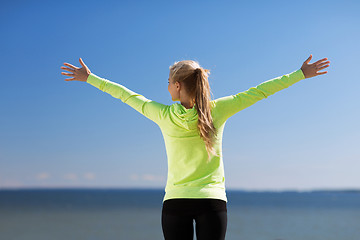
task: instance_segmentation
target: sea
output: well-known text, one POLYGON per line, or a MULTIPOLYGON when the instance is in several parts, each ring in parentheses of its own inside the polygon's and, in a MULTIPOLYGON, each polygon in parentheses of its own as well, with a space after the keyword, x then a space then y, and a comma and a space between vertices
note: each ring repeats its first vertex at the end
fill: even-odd
MULTIPOLYGON (((0 193, 0 240, 108 240, 151 240, 164 239, 161 226, 161 212, 164 189, 11 189, 2 189, 0 193)), ((293 191, 271 192, 257 192, 234 190, 227 190, 228 204, 228 220, 226 236, 226 240, 360 240, 360 191, 353 190, 343 191, 313 191, 301 192, 293 191)), ((194 240, 196 238, 194 228, 194 240)))

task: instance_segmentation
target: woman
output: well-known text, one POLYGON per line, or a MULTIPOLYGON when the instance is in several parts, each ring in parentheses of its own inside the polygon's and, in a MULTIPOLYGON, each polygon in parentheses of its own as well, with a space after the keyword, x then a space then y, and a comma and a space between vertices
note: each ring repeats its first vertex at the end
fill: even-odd
POLYGON ((122 101, 157 124, 160 128, 164 138, 168 162, 168 173, 162 210, 162 230, 166 240, 180 239, 182 240, 193 239, 193 220, 196 225, 196 235, 198 240, 216 240, 225 239, 227 224, 227 202, 222 154, 222 137, 225 123, 229 117, 259 101, 303 79, 327 73, 328 72, 317 72, 328 67, 330 62, 325 58, 309 65, 312 55, 301 66, 301 68, 291 73, 269 80, 238 94, 211 100, 208 78, 210 71, 201 67, 198 62, 190 60, 175 62, 170 68, 168 89, 173 101, 181 101, 170 105, 165 105, 148 99, 141 95, 136 93, 121 85, 99 77, 92 73, 83 61, 79 59, 82 69, 66 63, 61 68, 72 73, 61 72, 63 75, 72 76, 67 81, 81 81, 86 82, 122 101))

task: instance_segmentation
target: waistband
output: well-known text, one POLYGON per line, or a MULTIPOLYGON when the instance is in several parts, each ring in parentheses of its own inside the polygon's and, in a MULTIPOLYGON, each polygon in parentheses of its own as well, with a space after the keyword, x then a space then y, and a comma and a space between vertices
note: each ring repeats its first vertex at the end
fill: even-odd
POLYGON ((196 198, 198 199, 190 198, 177 198, 175 199, 168 199, 163 202, 162 212, 169 214, 185 216, 186 215, 196 215, 204 213, 213 212, 223 211, 227 212, 227 202, 223 200, 219 199, 203 198, 196 198))

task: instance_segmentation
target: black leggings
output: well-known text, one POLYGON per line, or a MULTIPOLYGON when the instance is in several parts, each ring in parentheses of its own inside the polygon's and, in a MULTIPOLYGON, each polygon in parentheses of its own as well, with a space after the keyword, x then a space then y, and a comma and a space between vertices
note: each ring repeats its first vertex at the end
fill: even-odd
POLYGON ((177 199, 169 199, 164 201, 162 209, 162 218, 161 220, 163 233, 165 240, 193 240, 194 231, 193 224, 193 220, 195 220, 195 224, 196 240, 224 240, 227 226, 227 207, 225 201, 218 199, 189 199, 179 198, 177 199))

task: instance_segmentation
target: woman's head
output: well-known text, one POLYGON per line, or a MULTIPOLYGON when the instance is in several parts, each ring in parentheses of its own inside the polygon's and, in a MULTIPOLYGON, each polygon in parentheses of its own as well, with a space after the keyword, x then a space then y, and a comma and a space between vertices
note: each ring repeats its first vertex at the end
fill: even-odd
POLYGON ((208 69, 203 69, 198 62, 191 60, 185 60, 176 62, 169 67, 170 71, 169 76, 169 84, 168 89, 172 97, 172 101, 183 101, 189 103, 192 107, 194 104, 198 114, 198 128, 200 137, 204 140, 209 157, 210 157, 209 152, 217 156, 218 156, 213 148, 214 138, 216 136, 217 132, 213 124, 211 113, 211 92, 208 79, 210 72, 208 69))
POLYGON ((179 61, 174 63, 170 68, 169 79, 169 84, 168 89, 172 97, 172 101, 180 101, 192 103, 191 105, 193 105, 195 97, 195 90, 196 84, 195 77, 195 70, 201 66, 197 62, 190 60, 179 61))

